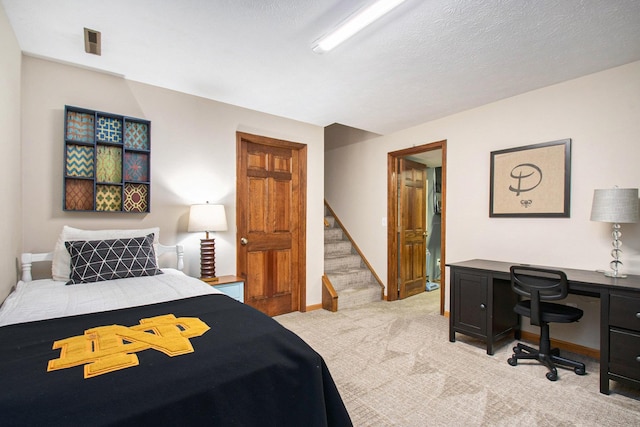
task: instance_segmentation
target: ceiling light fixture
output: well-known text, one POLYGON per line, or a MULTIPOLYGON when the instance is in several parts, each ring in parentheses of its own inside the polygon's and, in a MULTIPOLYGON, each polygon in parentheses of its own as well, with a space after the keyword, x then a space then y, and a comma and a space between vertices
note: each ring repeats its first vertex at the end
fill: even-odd
POLYGON ((355 34, 381 17, 405 1, 403 0, 379 0, 362 9, 348 18, 335 29, 319 39, 315 42, 312 48, 314 52, 319 53, 327 52, 334 48, 355 34))

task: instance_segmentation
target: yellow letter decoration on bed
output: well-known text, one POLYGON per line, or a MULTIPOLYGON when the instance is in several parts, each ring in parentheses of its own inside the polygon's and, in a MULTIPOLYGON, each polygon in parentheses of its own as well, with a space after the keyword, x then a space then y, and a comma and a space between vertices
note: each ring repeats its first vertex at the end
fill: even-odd
POLYGON ((122 369, 138 365, 139 361, 136 352, 152 348, 166 354, 171 357, 194 352, 189 338, 200 336, 209 330, 209 326, 197 318, 186 317, 176 318, 173 314, 169 314, 140 320, 140 324, 129 327, 118 325, 101 326, 89 329, 82 335, 68 338, 54 342, 53 349, 61 349, 60 357, 49 361, 47 371, 51 371, 84 365, 84 379, 89 378, 122 369))

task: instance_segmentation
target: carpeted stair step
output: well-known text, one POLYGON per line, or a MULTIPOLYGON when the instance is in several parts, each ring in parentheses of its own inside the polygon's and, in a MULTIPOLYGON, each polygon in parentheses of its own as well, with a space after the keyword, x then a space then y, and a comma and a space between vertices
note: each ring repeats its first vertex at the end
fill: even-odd
POLYGON ((338 291, 351 287, 358 288, 369 286, 375 283, 375 282, 371 273, 368 269, 364 268, 352 268, 325 273, 331 282, 335 290, 338 291))
POLYGON ((325 257, 329 256, 348 255, 353 253, 351 242, 345 240, 336 242, 328 243, 324 243, 324 253, 325 257))
POLYGON ((339 291, 337 291, 338 295, 338 310, 340 310, 358 306, 372 302, 381 300, 381 291, 379 286, 376 285, 366 286, 367 287, 350 288, 339 291))
POLYGON ((362 261, 359 255, 352 253, 347 255, 340 254, 329 256, 325 256, 324 261, 324 269, 325 273, 329 273, 340 270, 360 268, 362 267, 362 261))
POLYGON ((337 228, 326 228, 324 234, 324 243, 338 242, 344 240, 344 234, 341 229, 337 228))

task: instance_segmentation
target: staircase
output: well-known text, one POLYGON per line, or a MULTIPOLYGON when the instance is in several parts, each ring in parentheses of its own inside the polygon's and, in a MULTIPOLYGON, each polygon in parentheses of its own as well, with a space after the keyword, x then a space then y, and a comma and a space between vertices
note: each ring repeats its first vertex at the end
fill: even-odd
POLYGON ((375 301, 380 301, 383 297, 383 284, 370 267, 341 225, 330 208, 325 203, 324 259, 324 268, 326 280, 323 280, 323 308, 332 311, 337 311, 339 305, 340 309, 353 307, 375 301))

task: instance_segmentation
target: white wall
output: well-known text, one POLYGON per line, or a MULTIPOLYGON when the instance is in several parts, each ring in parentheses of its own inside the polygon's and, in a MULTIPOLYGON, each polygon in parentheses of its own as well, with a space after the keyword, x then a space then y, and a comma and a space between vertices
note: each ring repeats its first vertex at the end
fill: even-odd
MULTIPOLYGON (((325 197, 382 279, 387 278, 386 227, 381 226, 381 219, 387 215, 387 152, 447 139, 446 262, 480 258, 584 269, 608 269, 611 248, 610 225, 589 220, 593 192, 594 188, 625 187, 640 187, 640 61, 627 65, 527 93, 434 121, 389 135, 325 152, 325 197), (489 175, 491 151, 556 140, 572 138, 571 217, 562 219, 505 219, 489 218, 489 175)), ((598 349, 598 299, 571 296, 587 313, 580 325, 563 325, 555 328, 555 337, 598 349)), ((623 229, 623 261, 627 272, 640 274, 640 224, 624 224, 623 229)))
POLYGON ((3 8, 0 5, 0 73, 0 127, 2 134, 0 142, 0 186, 2 197, 0 205, 0 236, 2 240, 0 247, 0 269, 3 273, 0 279, 0 301, 3 300, 17 280, 17 258, 21 250, 21 234, 22 222, 21 218, 20 145, 20 92, 21 52, 3 8))
POLYGON ((324 155, 323 128, 127 80, 123 78, 26 56, 22 65, 23 102, 22 117, 22 147, 24 151, 22 180, 24 249, 30 251, 50 251, 63 225, 85 228, 134 228, 160 226, 160 242, 167 244, 180 243, 185 245, 185 272, 193 276, 199 276, 199 240, 204 234, 186 233, 189 205, 207 201, 225 204, 229 231, 216 233, 216 274, 236 274, 235 230, 236 174, 236 130, 307 144, 308 148, 307 263, 307 305, 319 304, 321 300, 321 277, 323 273, 323 166, 324 155), (64 105, 70 105, 151 120, 151 213, 145 214, 63 212, 62 207, 64 105))

